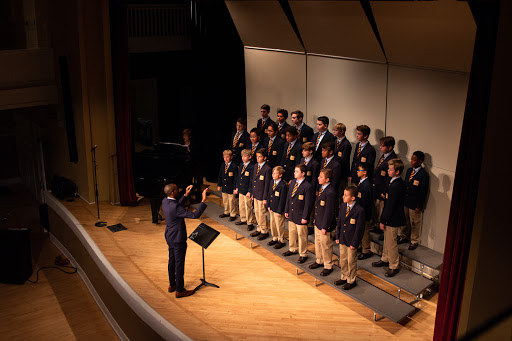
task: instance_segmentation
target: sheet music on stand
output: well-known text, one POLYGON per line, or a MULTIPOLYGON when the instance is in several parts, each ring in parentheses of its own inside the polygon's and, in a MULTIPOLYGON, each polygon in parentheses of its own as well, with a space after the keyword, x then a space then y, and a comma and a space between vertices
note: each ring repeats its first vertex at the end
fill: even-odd
POLYGON ((199 280, 201 280, 201 284, 197 286, 194 290, 196 291, 203 286, 210 286, 214 287, 219 288, 217 285, 210 283, 205 280, 205 272, 204 251, 217 237, 221 233, 207 225, 202 222, 191 234, 188 238, 196 243, 202 247, 202 252, 203 274, 203 278, 199 280))

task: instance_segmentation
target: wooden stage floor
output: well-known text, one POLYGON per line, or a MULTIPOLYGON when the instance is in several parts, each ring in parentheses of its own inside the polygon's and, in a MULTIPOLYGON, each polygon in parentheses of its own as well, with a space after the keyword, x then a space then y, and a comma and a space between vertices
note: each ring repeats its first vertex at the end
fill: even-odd
MULTIPOLYGON (((142 298, 164 317, 187 335, 196 340, 245 339, 313 339, 330 340, 347 338, 351 340, 431 340, 433 335, 437 296, 414 303, 420 310, 402 325, 383 319, 374 323, 371 310, 326 285, 315 287, 313 277, 306 274, 295 275, 295 266, 259 247, 251 249, 247 239, 235 240, 234 232, 204 215, 200 220, 187 220, 187 229, 190 234, 202 221, 222 233, 205 252, 207 282, 218 284, 220 288, 203 287, 191 297, 176 299, 174 295, 167 292, 168 283, 167 264, 168 256, 167 245, 164 238, 165 223, 158 225, 152 224, 149 202, 144 199, 137 207, 112 206, 106 203, 100 205, 101 218, 110 225, 122 223, 128 230, 113 233, 105 227, 95 227, 96 217, 96 207, 79 199, 72 202, 62 202, 82 224, 117 271, 142 298)), ((185 268, 185 288, 192 289, 198 285, 202 276, 201 248, 189 240, 185 268)), ((415 297, 402 292, 402 300, 413 301, 415 297)), ((359 275, 375 282, 379 280, 360 271, 359 275)), ((388 284, 389 292, 396 295, 396 288, 388 284)), ((208 199, 218 203, 217 198, 212 195, 208 199)), ((381 288, 387 284, 380 283, 381 288)))

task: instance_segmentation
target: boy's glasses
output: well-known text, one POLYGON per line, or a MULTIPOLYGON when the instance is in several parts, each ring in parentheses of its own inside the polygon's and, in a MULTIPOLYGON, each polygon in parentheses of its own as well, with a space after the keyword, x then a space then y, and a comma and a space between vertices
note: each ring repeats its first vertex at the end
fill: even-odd
POLYGON ((358 171, 365 171, 362 169, 358 169, 358 171))

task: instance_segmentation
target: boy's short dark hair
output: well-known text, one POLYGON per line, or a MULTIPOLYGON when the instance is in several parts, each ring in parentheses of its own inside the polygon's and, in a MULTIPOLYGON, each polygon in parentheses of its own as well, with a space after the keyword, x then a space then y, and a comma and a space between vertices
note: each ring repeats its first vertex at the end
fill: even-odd
POLYGON ((263 104, 261 107, 261 109, 263 109, 267 111, 268 112, 270 112, 270 106, 267 104, 263 104))
POLYGON ((395 144, 395 140, 394 137, 390 136, 386 136, 381 138, 380 139, 380 144, 386 146, 386 147, 390 147, 394 148, 395 144))
POLYGON ((317 118, 317 121, 321 121, 324 125, 329 125, 329 118, 325 116, 321 116, 317 118))
POLYGON ((285 109, 280 109, 276 112, 279 114, 279 113, 283 114, 284 118, 287 119, 288 117, 288 111, 285 109))
POLYGON ((298 131, 296 127, 292 126, 288 126, 290 127, 287 127, 285 133, 289 133, 295 136, 299 135, 298 134, 298 131))
POLYGON ((370 165, 366 162, 362 162, 359 164, 359 168, 360 168, 367 172, 370 170, 370 165))
POLYGON ((256 128, 252 128, 250 131, 250 133, 254 133, 253 132, 257 134, 258 138, 261 134, 261 133, 260 129, 256 128))
POLYGON ((325 168, 320 170, 320 173, 323 173, 325 177, 329 179, 329 183, 330 182, 333 176, 333 172, 332 170, 328 168, 325 168))
POLYGON ((425 156, 425 154, 421 151, 416 151, 412 154, 414 155, 422 162, 424 162, 425 156))
POLYGON ((298 169, 302 172, 300 173, 307 173, 307 166, 301 163, 301 164, 296 165, 295 168, 300 168, 298 169))
POLYGON ((272 127, 273 130, 277 132, 278 130, 278 126, 275 122, 271 122, 267 127, 268 129, 268 127, 272 127))
POLYGON ((394 159, 393 159, 389 161, 388 160, 388 165, 393 165, 395 171, 398 172, 399 172, 400 176, 403 172, 404 168, 404 163, 398 158, 394 159))
POLYGON ((247 122, 246 118, 241 117, 237 119, 237 123, 242 123, 240 124, 244 125, 244 127, 247 127, 247 122))
POLYGON ((314 151, 315 150, 315 146, 314 143, 310 142, 305 142, 302 146, 302 150, 314 151))
POLYGON ((371 131, 370 127, 369 127, 366 125, 358 125, 356 128, 356 130, 362 132, 363 134, 363 136, 369 136, 371 131))
POLYGON ((334 143, 331 141, 327 141, 329 142, 325 142, 321 144, 321 148, 324 149, 326 149, 328 151, 333 151, 334 149, 334 143))
POLYGON ((295 114, 298 117, 296 118, 301 118, 299 119, 303 120, 304 116, 303 112, 299 110, 297 110, 293 112, 292 111, 291 115, 295 114))
POLYGON ((264 155, 262 156, 267 157, 268 155, 267 149, 265 148, 261 148, 257 150, 256 153, 257 155, 258 153, 264 155))
POLYGON ((352 185, 345 187, 345 190, 349 192, 352 197, 357 197, 358 191, 357 187, 353 185, 352 185))

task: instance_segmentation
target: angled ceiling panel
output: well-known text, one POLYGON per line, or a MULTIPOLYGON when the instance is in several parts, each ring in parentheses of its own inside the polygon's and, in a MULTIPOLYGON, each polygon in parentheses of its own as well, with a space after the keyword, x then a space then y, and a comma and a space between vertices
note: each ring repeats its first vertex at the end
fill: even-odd
POLYGON ((390 63, 466 72, 470 72, 476 30, 476 26, 467 2, 452 0, 405 2, 399 1, 371 1, 371 6, 387 57, 390 63))
POLYGON ((277 0, 267 1, 232 1, 225 1, 227 6, 244 46, 267 48, 303 52, 304 50, 285 14, 277 0))
POLYGON ((330 55, 386 62, 383 54, 369 22, 359 1, 296 1, 290 0, 289 3, 307 52, 330 55))

